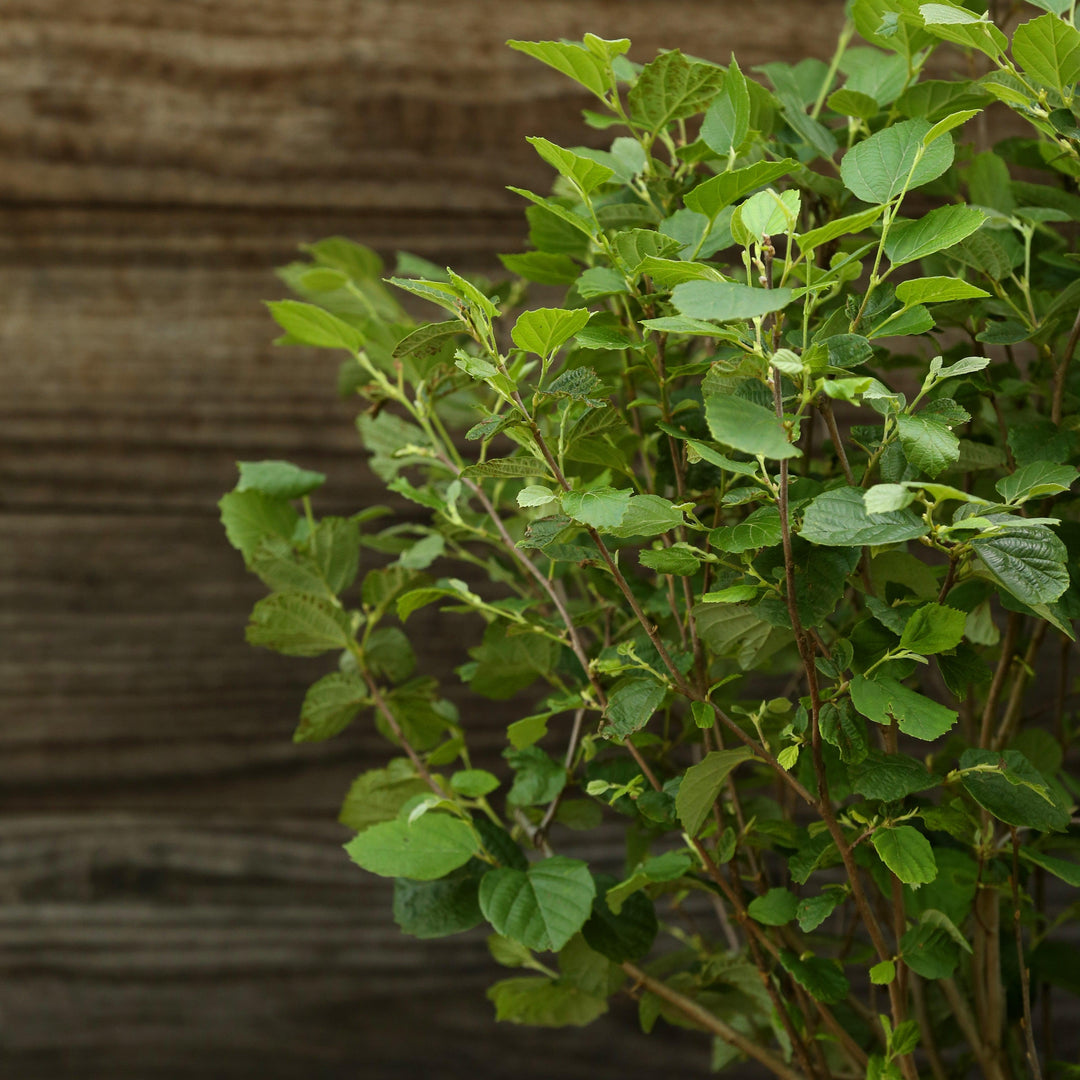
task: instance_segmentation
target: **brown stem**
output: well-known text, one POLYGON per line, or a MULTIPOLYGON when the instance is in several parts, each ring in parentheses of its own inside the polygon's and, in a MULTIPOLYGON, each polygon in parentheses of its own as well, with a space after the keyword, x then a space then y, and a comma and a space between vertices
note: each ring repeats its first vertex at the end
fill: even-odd
MULTIPOLYGON (((570 737, 564 759, 564 767, 569 775, 579 743, 586 709, 581 708, 575 711, 570 737)), ((533 839, 535 844, 544 839, 557 813, 566 790, 565 785, 549 804, 542 819, 536 828, 533 839)))
POLYGON ((943 604, 954 584, 956 579, 959 559, 957 551, 950 552, 950 558, 946 575, 936 601, 939 604, 943 604))
POLYGON ((1000 657, 991 682, 982 716, 979 745, 983 749, 990 749, 992 724, 996 715, 998 703, 1011 665, 1014 648, 1019 631, 1021 617, 1018 613, 1010 612, 1005 635, 1002 644, 1000 657))
POLYGON ((912 973, 910 979, 911 988, 923 1044, 934 1080, 948 1080, 948 1076, 937 1045, 925 999, 925 990, 921 978, 912 973))
POLYGON ((380 713, 409 758, 419 777, 440 797, 445 798, 447 794, 434 779, 407 739, 400 725, 385 701, 372 675, 361 665, 360 669, 374 703, 380 713))
POLYGON ((1080 338, 1080 311, 1078 311, 1063 354, 1054 374, 1050 421, 1056 425, 1060 424, 1062 418, 1063 406, 1068 368, 1080 338))
POLYGON ((856 486, 855 478, 847 457, 846 452, 839 431, 831 402, 827 396, 822 395, 818 407, 825 421, 839 461, 849 486, 856 486))
POLYGON ((1024 1032, 1028 1061, 1031 1068, 1034 1080, 1043 1080, 1038 1052, 1035 1045, 1031 1009, 1030 986, 1030 972, 1027 966, 1024 950, 1019 889, 1019 841, 1016 827, 1011 827, 1012 859, 1011 886, 1014 912, 1013 916, 1018 962, 1021 978, 1023 1012, 1022 1027, 1024 1032))
POLYGON ((992 744, 992 749, 1000 751, 1010 739, 1020 719, 1024 694, 1029 676, 1049 625, 1045 622, 1039 622, 1035 628, 1021 663, 1016 671, 1002 720, 992 744))
POLYGON ((715 1036, 719 1037, 768 1069, 773 1075, 781 1080, 807 1080, 806 1076, 789 1067, 780 1059, 753 1040, 744 1035, 704 1008, 629 962, 624 962, 621 967, 637 984, 668 1003, 715 1036))
POLYGON ((1001 1080, 1000 1066, 994 1059, 988 1056, 979 1028, 967 1002, 960 993, 953 978, 939 980, 938 984, 944 993, 952 1015, 980 1064, 985 1080, 1001 1080))

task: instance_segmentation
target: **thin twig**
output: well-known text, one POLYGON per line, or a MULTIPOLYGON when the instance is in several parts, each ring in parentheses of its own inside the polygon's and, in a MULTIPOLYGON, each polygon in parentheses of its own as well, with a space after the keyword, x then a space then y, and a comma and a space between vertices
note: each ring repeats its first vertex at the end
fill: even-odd
POLYGON ((1019 968, 1021 979, 1023 1014, 1022 1023, 1025 1039, 1028 1062, 1032 1070, 1034 1080, 1042 1080, 1042 1073, 1037 1049, 1035 1044, 1031 1010, 1030 983, 1030 972, 1027 965, 1024 951, 1019 888, 1019 841, 1016 827, 1010 827, 1012 847, 1012 862, 1011 883, 1014 913, 1013 918, 1019 968))

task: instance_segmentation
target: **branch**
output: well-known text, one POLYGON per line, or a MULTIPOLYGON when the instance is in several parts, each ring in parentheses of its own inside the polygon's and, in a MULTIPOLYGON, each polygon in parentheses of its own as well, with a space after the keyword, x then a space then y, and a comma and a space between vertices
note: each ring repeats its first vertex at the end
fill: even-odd
POLYGON ((1016 827, 1011 827, 1012 855, 1012 866, 1011 881, 1014 912, 1014 928, 1022 991, 1023 1017, 1021 1023, 1025 1037, 1027 1056, 1034 1080, 1042 1080, 1042 1073, 1037 1050, 1035 1045, 1031 1009, 1030 984, 1030 973, 1025 960, 1018 879, 1019 875, 1019 841, 1016 827))

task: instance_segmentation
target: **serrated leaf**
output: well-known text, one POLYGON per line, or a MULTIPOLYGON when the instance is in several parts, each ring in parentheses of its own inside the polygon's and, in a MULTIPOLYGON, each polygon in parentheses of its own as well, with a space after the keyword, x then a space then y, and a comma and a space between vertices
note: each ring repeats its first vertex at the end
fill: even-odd
POLYGON ((545 308, 525 311, 518 318, 511 332, 512 339, 519 348, 546 358, 552 356, 567 341, 588 323, 591 313, 586 309, 545 308))
POLYGON ((895 720, 901 732, 925 741, 933 741, 951 729, 956 722, 958 714, 889 677, 882 676, 870 677, 859 675, 852 680, 850 689, 852 703, 860 713, 876 723, 888 725, 895 720))
POLYGON ((885 253, 893 265, 900 266, 954 246, 978 231, 986 220, 986 214, 978 207, 949 205, 934 209, 920 219, 899 221, 890 230, 885 245, 885 253))
POLYGON ((614 82, 609 63, 582 44, 566 42, 550 41, 531 42, 520 40, 508 40, 509 47, 537 59, 577 82, 589 90, 607 104, 605 95, 614 89, 614 82))
POLYGON ((1077 478, 1077 471, 1075 467, 1066 465, 1058 465, 1048 461, 1035 461, 1019 468, 1012 474, 997 481, 994 487, 1006 502, 1019 505, 1034 497, 1044 497, 1068 491, 1077 478))
POLYGON ((746 80, 733 56, 724 79, 721 92, 714 97, 703 119, 700 136, 709 148, 722 158, 736 151, 746 138, 749 131, 751 105, 746 80))
POLYGON ((896 419, 898 436, 906 458, 911 464, 931 477, 935 477, 959 459, 959 439, 946 425, 922 413, 913 416, 902 412, 896 419))
POLYGON ((557 762, 539 747, 530 746, 522 749, 508 749, 503 753, 514 772, 514 781, 507 795, 508 804, 519 807, 548 804, 562 792, 567 782, 567 770, 561 763, 557 762))
POLYGON ((567 980, 530 976, 499 980, 487 990, 486 996, 495 1005, 495 1020, 546 1028, 585 1026, 607 1011, 607 999, 587 992, 567 980))
POLYGON ((1080 78, 1080 31, 1052 14, 1046 14, 1017 27, 1012 40, 1013 57, 1028 76, 1043 86, 1054 89, 1063 96, 1072 94, 1075 84, 1080 78))
POLYGON ((541 392, 549 395, 579 400, 593 408, 600 408, 606 405, 605 398, 597 396, 603 389, 601 380, 595 369, 584 367, 578 367, 563 372, 541 392))
POLYGON ((816 1000, 826 1004, 833 1004, 843 1001, 848 995, 851 986, 837 963, 831 960, 819 957, 800 958, 790 950, 784 949, 780 955, 781 964, 806 991, 816 1000))
POLYGON ((584 198, 597 188, 611 179, 614 174, 613 169, 591 158, 578 154, 571 150, 559 146, 541 137, 527 137, 526 139, 537 151, 541 158, 572 184, 584 198))
POLYGON ((633 495, 630 500, 619 526, 612 531, 614 535, 625 538, 641 536, 646 537, 656 536, 676 528, 684 524, 684 512, 667 500, 654 494, 633 495))
POLYGON ((404 759, 392 759, 386 769, 369 770, 356 779, 352 784, 339 813, 338 821, 359 833, 377 823, 395 820, 402 808, 416 796, 430 792, 428 784, 414 774, 411 764, 404 759))
POLYGON ((1080 888, 1080 864, 1048 855, 1039 851, 1026 846, 1020 848, 1020 857, 1030 863, 1045 870, 1074 888, 1080 888))
POLYGON ((292 299, 266 303, 273 318, 286 332, 288 342, 323 348, 344 349, 355 354, 364 347, 364 335, 351 324, 315 305, 292 299))
POLYGON ((394 883, 393 910, 394 921, 404 933, 422 939, 438 938, 470 930, 483 922, 478 899, 478 885, 487 865, 477 860, 471 861, 440 880, 420 882, 398 877, 394 883))
POLYGON ((642 729, 662 703, 667 693, 667 688, 652 678, 635 676, 621 681, 610 694, 606 711, 608 726, 602 730, 605 737, 619 741, 631 734, 642 729))
POLYGON ((734 749, 710 752, 699 764, 689 767, 682 779, 676 798, 676 812, 686 832, 692 837, 697 834, 711 810, 728 776, 735 767, 754 756, 747 746, 734 749))
POLYGON ((471 827, 460 818, 431 810, 410 822, 397 819, 371 826, 344 846, 352 861, 370 872, 387 877, 403 877, 419 881, 428 881, 441 878, 467 863, 477 852, 479 846, 477 838, 471 827))
POLYGON ((712 394, 705 397, 706 420, 713 438, 718 442, 748 454, 759 455, 776 460, 801 456, 801 451, 789 441, 783 425, 773 411, 734 395, 712 394))
POLYGON ((320 487, 326 480, 325 474, 303 469, 286 461, 268 460, 257 462, 237 462, 240 476, 235 491, 257 490, 273 498, 292 500, 308 495, 320 487))
POLYGON ((926 3, 919 7, 927 30, 935 36, 963 47, 975 49, 994 59, 1002 57, 1008 46, 1008 40, 1001 30, 985 15, 981 18, 966 9, 938 3, 926 3))
MULTIPOLYGON (((992 575, 1017 599, 1026 604, 1052 603, 1069 588, 1070 580, 1066 565, 1067 551, 1054 532, 1044 525, 1018 523, 990 536, 974 538, 970 543, 992 575)), ((995 514, 989 520, 998 521, 995 514)))
POLYGON ((865 760, 852 768, 852 786, 854 791, 866 798, 887 801, 898 801, 910 795, 936 786, 939 782, 920 761, 912 757, 872 751, 865 760))
POLYGON ((654 905, 648 897, 637 891, 628 895, 620 905, 617 912, 610 907, 607 898, 608 891, 617 887, 616 879, 607 875, 596 875, 597 890, 592 907, 592 914, 582 929, 582 935, 589 947, 613 963, 618 964, 643 958, 650 950, 658 932, 659 927, 654 905))
POLYGON ((558 951, 580 930, 590 915, 596 890, 592 877, 585 862, 561 856, 554 856, 532 865, 527 871, 505 868, 490 871, 482 880, 480 888, 480 905, 485 916, 497 932, 532 949, 558 951))
POLYGON ((943 605, 935 603, 924 605, 913 612, 905 625, 900 642, 900 647, 922 655, 930 655, 954 648, 963 639, 966 617, 965 612, 943 605))
POLYGON ((321 597, 298 593, 271 595, 258 602, 253 609, 246 631, 246 639, 249 644, 264 647, 290 656, 316 656, 328 651, 346 649, 352 639, 348 614, 340 607, 321 597))
POLYGON ((620 525, 629 505, 633 492, 629 489, 616 489, 607 485, 589 490, 564 492, 561 497, 562 508, 573 520, 600 530, 614 529, 620 525))
POLYGON ((831 888, 814 897, 803 898, 798 903, 796 910, 796 917, 798 921, 800 930, 804 933, 810 933, 818 928, 846 898, 846 894, 843 889, 831 888))
POLYGON ((990 766, 989 771, 965 772, 960 780, 968 794, 981 806, 996 818, 1016 827, 1027 827, 1046 832, 1063 831, 1068 827, 1070 819, 1068 810, 1059 806, 1052 796, 1045 779, 1019 751, 1007 750, 1000 753, 970 748, 961 755, 960 767, 965 770, 977 766, 990 766))
POLYGON ((632 117, 643 125, 654 136, 671 123, 702 111, 721 88, 725 73, 714 65, 688 60, 678 49, 662 53, 644 67, 627 95, 632 117))
POLYGON ((509 458, 498 458, 468 466, 461 474, 467 477, 493 477, 499 479, 520 479, 547 475, 547 465, 538 459, 526 455, 509 458))
POLYGON ((799 904, 798 898, 786 888, 772 888, 762 895, 752 900, 747 907, 748 914, 758 923, 769 926, 784 926, 795 919, 799 904))
POLYGON ((846 187, 858 198, 868 203, 886 203, 905 190, 912 190, 937 178, 952 165, 954 147, 951 139, 941 138, 925 147, 922 140, 932 126, 927 120, 918 118, 897 123, 874 134, 848 151, 841 164, 841 176, 846 187))
POLYGON ((906 306, 930 303, 944 303, 964 299, 982 298, 991 295, 984 290, 959 279, 944 277, 928 277, 906 281, 896 286, 896 297, 906 306))
POLYGON ((878 205, 854 214, 832 220, 816 228, 795 236, 801 251, 807 253, 840 237, 860 233, 876 222, 883 212, 884 206, 878 205))
POLYGON ((921 922, 902 935, 900 944, 902 961, 915 973, 925 979, 934 980, 951 977, 959 962, 959 950, 947 931, 931 922, 921 922))
POLYGON ((799 535, 814 544, 830 546, 877 545, 901 542, 923 536, 929 531, 929 526, 909 510, 897 510, 884 513, 869 513, 864 502, 862 489, 850 487, 841 487, 825 492, 810 503, 805 510, 799 535))
POLYGON ((714 221, 722 210, 747 194, 786 175, 799 168, 799 162, 790 157, 776 162, 761 161, 742 169, 721 173, 703 182, 686 194, 684 201, 686 207, 707 217, 710 222, 714 221))
POLYGON ((693 575, 700 567, 700 559, 691 551, 677 544, 670 547, 650 550, 645 548, 638 553, 641 564, 660 573, 687 577, 693 575))
POLYGON ((741 553, 746 551, 775 546, 781 542, 782 534, 779 512, 775 507, 767 506, 756 509, 740 524, 729 527, 721 527, 713 530, 709 533, 710 544, 714 547, 730 553, 741 553))
POLYGON ((369 692, 365 683, 356 675, 335 672, 325 676, 312 685, 306 693, 301 711, 300 723, 293 735, 294 742, 314 742, 323 741, 337 735, 349 725, 361 708, 370 703, 369 692))
POLYGON ((925 836, 912 826, 902 825, 889 828, 879 828, 871 835, 871 841, 879 856, 891 872, 903 883, 913 888, 932 882, 937 876, 937 866, 931 846, 925 836))
POLYGON ((230 544, 244 555, 245 561, 250 562, 260 543, 266 538, 276 538, 290 544, 300 517, 289 502, 257 490, 229 492, 219 500, 220 517, 230 544))
POLYGON ((678 284, 672 292, 672 302, 678 311, 689 318, 719 322, 731 322, 759 317, 783 309, 794 299, 794 290, 790 288, 763 289, 732 282, 694 280, 678 284))
POLYGON ((545 505, 558 499, 557 493, 541 485, 529 485, 522 489, 516 497, 516 501, 519 506, 525 508, 545 505))

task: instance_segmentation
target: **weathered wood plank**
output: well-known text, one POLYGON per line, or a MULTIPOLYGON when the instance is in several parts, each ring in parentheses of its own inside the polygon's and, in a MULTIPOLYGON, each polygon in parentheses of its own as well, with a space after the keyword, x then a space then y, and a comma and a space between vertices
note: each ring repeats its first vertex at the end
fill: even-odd
POLYGON ((8 0, 0 24, 0 81, 8 90, 0 128, 0 199, 60 202, 339 207, 489 210, 516 204, 505 184, 542 184, 548 174, 522 138, 540 132, 557 141, 582 142, 579 109, 589 100, 565 79, 505 47, 505 39, 580 38, 584 32, 634 39, 634 58, 647 61, 659 47, 685 49, 725 63, 733 47, 746 67, 768 60, 829 54, 843 14, 840 0, 785 0, 782 17, 769 17, 757 6, 726 3, 703 6, 694 0, 641 0, 617 5, 603 0, 553 0, 515 5, 489 0, 447 4, 436 0, 339 0, 328 5, 304 5, 291 0, 213 4, 146 4, 136 0, 8 0))

